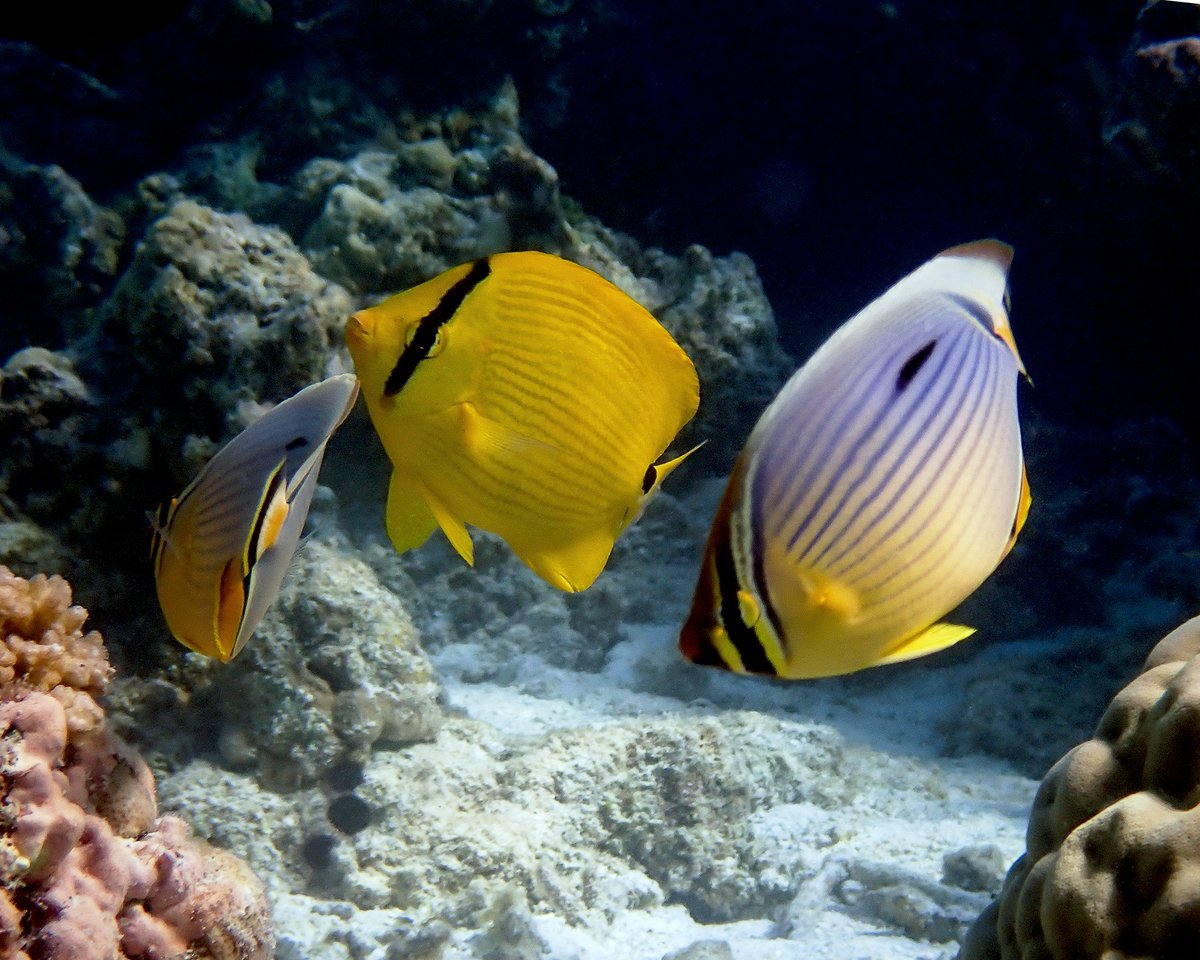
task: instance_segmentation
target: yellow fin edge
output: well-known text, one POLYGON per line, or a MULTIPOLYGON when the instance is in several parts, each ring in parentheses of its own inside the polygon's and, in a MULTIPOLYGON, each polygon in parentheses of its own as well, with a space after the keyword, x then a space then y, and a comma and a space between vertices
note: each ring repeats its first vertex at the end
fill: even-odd
POLYGON ((877 665, 893 664, 921 657, 947 648, 970 636, 976 632, 975 628, 967 626, 947 623, 936 623, 907 639, 896 649, 876 661, 877 665))

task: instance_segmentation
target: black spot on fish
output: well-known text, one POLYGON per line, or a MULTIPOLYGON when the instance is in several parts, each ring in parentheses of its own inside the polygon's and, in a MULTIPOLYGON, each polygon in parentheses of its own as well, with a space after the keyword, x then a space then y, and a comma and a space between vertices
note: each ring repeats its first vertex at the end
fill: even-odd
POLYGON ((931 355, 938 341, 933 340, 922 347, 911 356, 902 366, 897 377, 896 386, 896 391, 903 391, 912 381, 915 376, 931 355))
POLYGON ((657 479, 657 471, 655 466, 651 465, 647 470, 643 478, 641 487, 643 495, 649 493, 653 487, 657 479))
POLYGON ((429 313, 418 322, 412 338, 403 349, 384 386, 384 397, 394 397, 404 386, 414 373, 418 364, 427 357, 437 342, 440 328, 454 316, 472 290, 490 274, 489 260, 485 257, 474 262, 466 275, 452 285, 429 313))
POLYGON ((295 437, 285 445, 285 450, 290 452, 291 451, 302 448, 308 445, 308 441, 303 437, 295 437))

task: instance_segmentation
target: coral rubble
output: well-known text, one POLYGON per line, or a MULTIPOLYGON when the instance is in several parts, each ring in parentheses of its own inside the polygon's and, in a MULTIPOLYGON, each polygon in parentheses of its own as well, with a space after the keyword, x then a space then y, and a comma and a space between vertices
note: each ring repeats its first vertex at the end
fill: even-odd
POLYGON ((1000 898, 976 922, 960 956, 962 960, 1037 958, 1044 960, 1085 960, 1116 957, 1152 957, 1162 960, 1194 956, 1200 937, 1200 750, 1200 617, 1169 633, 1149 654, 1142 673, 1117 694, 1099 721, 1093 738, 1072 749, 1048 771, 1032 806, 1025 854, 1012 865, 1000 898))
POLYGON ((97 698, 106 690, 111 670, 100 634, 81 632, 87 611, 71 604, 71 588, 60 577, 23 579, 0 566, 0 955, 9 960, 122 960, 133 957, 161 960, 186 954, 196 960, 270 960, 274 943, 269 908, 261 884, 238 858, 192 837, 186 824, 177 817, 158 815, 154 779, 144 760, 109 730, 97 698))

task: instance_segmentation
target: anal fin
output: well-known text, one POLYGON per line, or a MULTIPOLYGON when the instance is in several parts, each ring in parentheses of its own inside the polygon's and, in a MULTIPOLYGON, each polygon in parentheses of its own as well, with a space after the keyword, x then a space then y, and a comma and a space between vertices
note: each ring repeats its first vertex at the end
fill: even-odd
POLYGON ((876 661, 877 664, 889 664, 902 662, 924 656, 947 648, 970 636, 976 632, 975 628, 962 625, 939 622, 908 638, 898 647, 885 656, 876 661))
POLYGON ((613 536, 600 530, 580 536, 568 544, 550 547, 530 546, 509 541, 510 545, 519 558, 547 583, 565 592, 578 592, 589 588, 602 571, 611 553, 614 543, 613 536))
POLYGON ((426 489, 425 498, 428 507, 439 526, 456 551, 468 565, 473 566, 473 542, 464 522, 456 516, 434 495, 426 489))

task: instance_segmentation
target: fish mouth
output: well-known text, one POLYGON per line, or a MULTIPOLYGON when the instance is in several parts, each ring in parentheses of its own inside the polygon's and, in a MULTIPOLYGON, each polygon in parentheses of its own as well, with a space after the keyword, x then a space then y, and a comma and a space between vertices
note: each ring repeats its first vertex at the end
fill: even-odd
POLYGON ((348 346, 363 346, 370 341, 370 331, 372 326, 362 313, 358 313, 351 316, 347 321, 344 335, 348 346))

